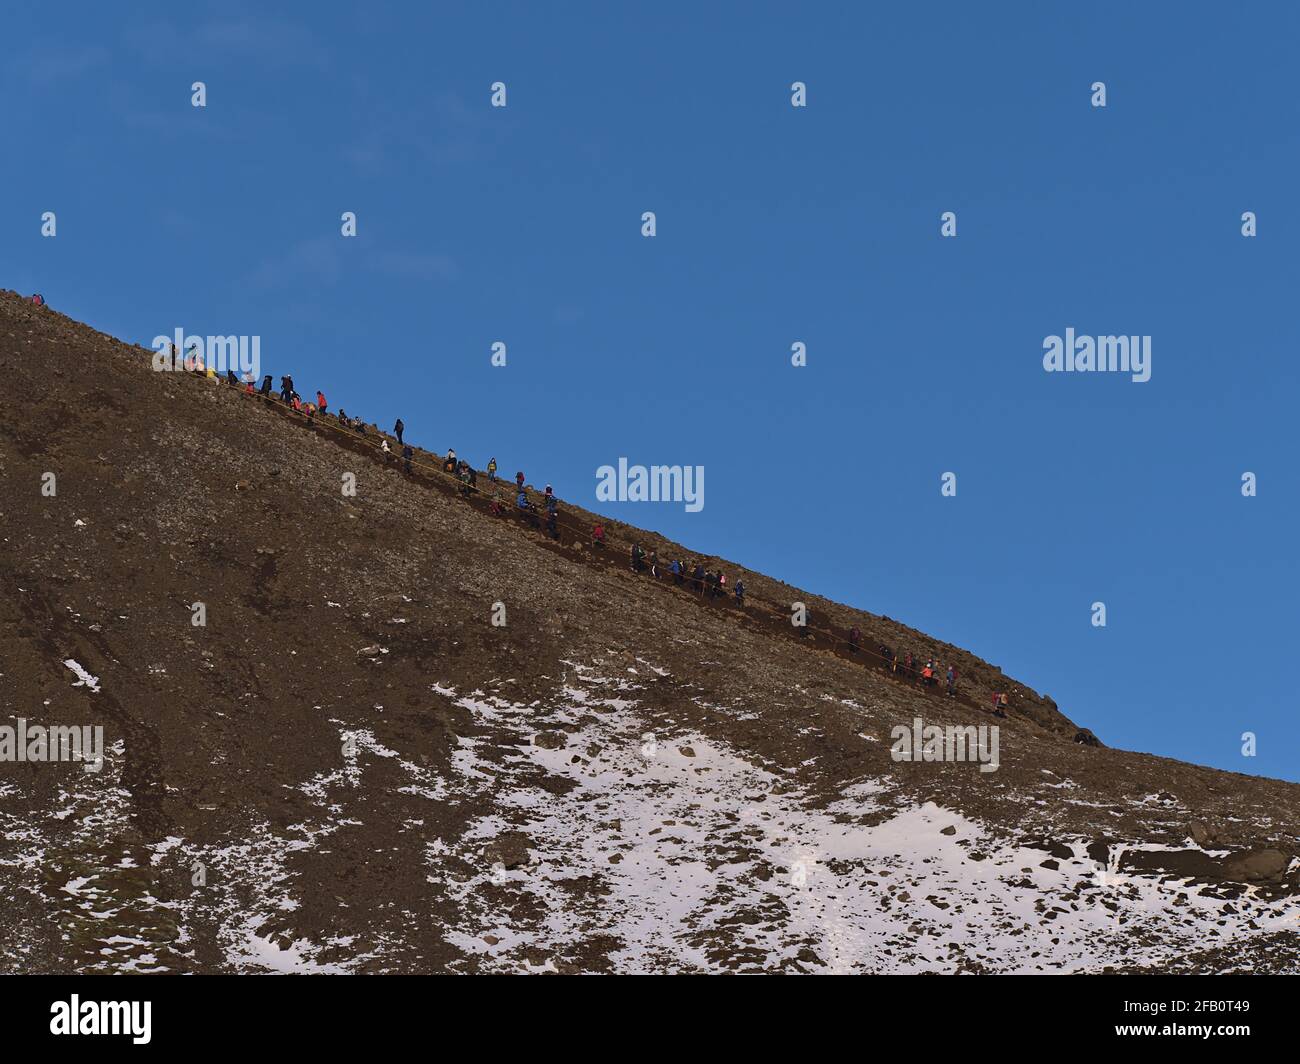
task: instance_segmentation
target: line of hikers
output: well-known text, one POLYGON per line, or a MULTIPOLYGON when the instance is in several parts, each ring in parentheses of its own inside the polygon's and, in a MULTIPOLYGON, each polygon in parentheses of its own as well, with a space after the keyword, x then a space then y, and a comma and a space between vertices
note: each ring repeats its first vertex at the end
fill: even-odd
MULTIPOLYGON (((878 644, 875 653, 882 660, 889 671, 896 674, 901 672, 912 679, 919 680, 923 686, 937 688, 942 676, 945 686, 946 694, 950 697, 956 697, 958 674, 956 666, 950 663, 946 666, 932 658, 926 660, 923 667, 910 651, 900 658, 893 649, 882 642, 878 644)), ((848 642, 849 654, 856 655, 861 649, 862 635, 859 627, 855 626, 848 631, 848 642)))
MULTIPOLYGON (((647 553, 638 541, 631 546, 631 571, 648 572, 654 580, 669 579, 678 587, 688 587, 709 600, 728 597, 728 579, 724 572, 708 569, 698 560, 693 568, 676 558, 663 566, 656 549, 647 553)), ((937 687, 942 675, 947 696, 956 697, 958 674, 954 664, 943 665, 931 658, 922 667, 910 651, 902 659, 888 645, 879 642, 875 652, 891 673, 903 673, 927 687, 937 687)), ((542 516, 526 494, 524 472, 518 471, 515 476, 516 509, 535 530, 544 524, 547 536, 558 541, 559 502, 550 483, 543 488, 542 516)), ((328 414, 328 403, 323 391, 317 390, 315 403, 304 402, 295 389, 291 374, 280 378, 279 399, 311 420, 316 413, 328 414)), ((459 493, 467 498, 477 492, 478 473, 466 460, 458 458, 454 449, 450 449, 440 468, 460 481, 459 493)), ((492 456, 485 470, 493 491, 488 510, 499 517, 507 513, 498 491, 498 461, 492 456)), ((414 450, 404 442, 404 422, 398 417, 391 432, 399 447, 404 472, 411 475, 414 450)), ((350 418, 341 407, 336 416, 341 427, 369 436, 364 421, 350 418)), ((862 650, 862 631, 855 625, 848 631, 848 652, 854 657, 862 650)), ((1004 718, 1010 701, 1004 691, 992 694, 992 713, 1004 718)), ((213 379, 217 375, 198 358, 185 358, 184 367, 213 379)), ((603 524, 597 521, 591 533, 592 549, 603 549, 607 544, 603 524)), ((738 577, 730 588, 737 606, 745 607, 745 583, 738 577)), ((394 458, 386 437, 376 431, 386 466, 394 458)), ((265 399, 272 399, 272 374, 264 375, 259 392, 265 399)), ((247 395, 255 392, 251 374, 244 379, 247 395)), ((240 382, 229 369, 225 381, 234 386, 240 382)))
MULTIPOLYGON (((655 549, 647 554, 638 542, 631 546, 631 568, 635 573, 648 571, 653 579, 669 578, 678 586, 689 586, 697 593, 709 599, 726 598, 728 593, 728 580, 725 572, 706 569, 702 562, 697 562, 692 570, 678 559, 674 559, 665 566, 661 562, 655 549)), ((744 579, 737 579, 732 588, 736 605, 743 607, 745 591, 744 579)), ((593 531, 593 545, 604 545, 604 528, 598 524, 593 531)))

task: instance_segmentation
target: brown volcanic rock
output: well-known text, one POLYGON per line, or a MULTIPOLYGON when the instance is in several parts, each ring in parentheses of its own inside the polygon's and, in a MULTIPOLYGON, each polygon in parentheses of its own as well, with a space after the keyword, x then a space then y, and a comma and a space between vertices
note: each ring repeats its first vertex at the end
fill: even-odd
POLYGON ((1294 887, 1275 855, 1293 851, 1300 818, 1300 787, 1088 744, 1056 705, 978 658, 911 629, 744 571, 752 604, 744 612, 628 571, 626 549, 633 535, 662 558, 697 556, 655 535, 605 520, 610 546, 589 550, 591 514, 569 505, 559 544, 432 475, 405 477, 361 439, 198 377, 153 373, 148 352, 0 292, 0 362, 10 399, 0 406, 1 721, 103 726, 108 753, 99 775, 68 765, 0 763, 0 971, 523 970, 729 969, 734 970, 1068 970, 1126 964, 1124 950, 1142 948, 1141 967, 1275 965, 1256 884, 1282 895, 1294 887), (1197 822, 1225 824, 1256 854, 1224 861, 1244 877, 1227 913, 1193 899, 1194 922, 1142 847, 1180 850, 1197 822), (919 716, 928 723, 1001 726, 999 770, 891 760, 889 729, 919 716), (831 640, 856 623, 864 642, 956 664, 963 687, 956 701, 902 682, 831 640), (805 898, 862 906, 842 920, 810 915, 805 898), (808 603, 814 631, 796 639, 785 608, 808 603), (1019 838, 1046 840, 1055 870, 1015 849, 1019 838), (1012 695, 1005 721, 984 711, 997 690, 1012 695), (1118 888, 1096 873, 1119 853, 1118 888), (1149 890, 1160 920, 1129 904, 1149 890), (927 867, 944 868, 957 886, 924 879, 927 867), (873 919, 887 921, 879 935, 854 938, 873 919), (355 498, 339 491, 347 472, 357 475, 355 498), (1002 910, 1001 898, 1019 890, 1023 907, 1002 910), (507 605, 507 625, 492 625, 494 603, 507 605), (57 495, 41 494, 44 473, 56 475, 57 495), (82 685, 68 660, 99 681, 82 685), (952 951, 926 948, 947 935, 952 951))

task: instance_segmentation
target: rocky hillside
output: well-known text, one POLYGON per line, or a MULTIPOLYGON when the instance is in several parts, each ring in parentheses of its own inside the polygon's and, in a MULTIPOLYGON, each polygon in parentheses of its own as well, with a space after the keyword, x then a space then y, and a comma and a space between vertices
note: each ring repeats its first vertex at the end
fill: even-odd
POLYGON ((102 725, 103 765, 0 761, 0 969, 7 972, 428 971, 1299 971, 1300 787, 1097 746, 1051 702, 967 652, 748 571, 745 609, 630 571, 625 550, 635 538, 662 557, 697 558, 685 547, 607 520, 611 543, 594 551, 587 534, 596 517, 565 503, 558 542, 510 513, 494 516, 486 491, 465 499, 422 451, 410 476, 364 437, 196 375, 153 372, 150 353, 0 293, 0 362, 9 397, 0 408, 0 725, 102 725), (919 718, 927 725, 998 725, 997 765, 893 760, 890 730, 919 718), (879 645, 958 666, 958 696, 920 687, 872 655, 879 645), (808 604, 810 630, 789 625, 792 602, 808 604), (988 712, 993 691, 1011 696, 1005 720, 988 712), (843 637, 855 623, 864 647, 851 655, 843 637))

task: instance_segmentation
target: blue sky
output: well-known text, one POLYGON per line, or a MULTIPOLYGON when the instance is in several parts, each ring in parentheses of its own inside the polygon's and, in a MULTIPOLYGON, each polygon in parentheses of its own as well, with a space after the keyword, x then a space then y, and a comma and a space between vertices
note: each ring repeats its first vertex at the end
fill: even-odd
POLYGON ((383 4, 239 5, 26 5, 7 12, 0 75, 7 124, 0 173, 0 285, 43 293, 57 309, 139 343, 173 331, 260 335, 264 368, 386 425, 400 414, 417 442, 554 483, 560 495, 594 507, 595 469, 617 461, 705 466, 706 507, 625 503, 602 510, 972 649, 1043 692, 1109 743, 1241 771, 1300 780, 1292 643, 1297 627, 1294 304, 1300 72, 1292 61, 1300 14, 1291 6, 968 4, 383 4), (1152 336, 1152 379, 1043 372, 1043 338, 1065 331, 1152 336), (957 212, 958 236, 940 238, 941 212, 957 212), (41 238, 40 214, 57 212, 58 237, 41 238), (341 212, 357 212, 358 237, 340 236, 341 212), (807 83, 808 107, 790 106, 791 82, 807 83), (1258 474, 1258 498, 1241 497, 1242 472, 1258 474), (1241 212, 1257 213, 1259 236, 1241 236, 1241 212), (957 497, 940 497, 942 472, 958 474, 957 497), (490 107, 492 82, 506 82, 508 106, 490 107), (507 343, 508 366, 489 365, 492 342, 507 343), (190 106, 192 82, 206 82, 207 108, 190 106), (1092 82, 1107 83, 1107 107, 1090 106, 1092 82), (793 342, 807 344, 808 366, 789 365, 793 342), (1095 600, 1107 603, 1107 628, 1089 623, 1095 600), (1242 732, 1258 735, 1258 756, 1241 756, 1242 732), (657 212, 658 235, 640 236, 645 210, 657 212))

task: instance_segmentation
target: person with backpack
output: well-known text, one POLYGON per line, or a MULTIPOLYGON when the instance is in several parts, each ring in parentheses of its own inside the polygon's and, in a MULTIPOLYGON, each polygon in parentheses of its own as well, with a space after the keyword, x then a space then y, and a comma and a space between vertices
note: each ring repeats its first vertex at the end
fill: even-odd
POLYGON ((644 553, 638 542, 631 547, 631 567, 634 572, 640 572, 643 567, 643 561, 644 553))
POLYGON ((702 564, 697 562, 693 572, 693 584, 695 592, 702 594, 703 590, 706 573, 702 564))
POLYGON ((682 568, 679 560, 674 559, 671 564, 671 573, 674 581, 679 587, 682 583, 682 568))
POLYGON ((260 393, 263 397, 269 398, 271 394, 273 385, 272 383, 273 379, 271 374, 266 374, 261 382, 260 393))
POLYGON ((745 586, 742 578, 738 579, 735 585, 734 590, 735 599, 738 606, 743 607, 744 603, 745 586))
POLYGON ((45 307, 45 301, 43 297, 40 293, 35 293, 29 300, 34 306, 41 307, 45 307))
POLYGON ((393 434, 396 438, 399 445, 403 444, 404 423, 399 417, 394 424, 393 434))
POLYGON ((529 524, 532 528, 537 528, 539 524, 534 508, 529 501, 525 492, 520 491, 517 496, 517 507, 520 513, 528 520, 529 524))
POLYGON ((412 448, 408 445, 403 445, 402 455, 404 462, 404 472, 408 474, 412 473, 412 465, 411 461, 414 453, 412 448))
POLYGON ((553 509, 548 511, 546 519, 546 530, 548 535, 552 538, 558 540, 559 536, 557 525, 558 515, 557 511, 553 509))
POLYGON ((491 457, 487 466, 487 471, 489 479, 489 483, 494 484, 496 483, 497 462, 495 457, 491 457))
POLYGON ((327 403, 326 398, 321 390, 318 389, 316 406, 322 415, 327 414, 327 403))
POLYGON ((592 536, 592 545, 593 549, 598 548, 603 548, 605 545, 605 532, 602 524, 598 523, 593 527, 592 536))
POLYGON ((949 664, 946 675, 946 681, 947 693, 949 697, 955 697, 955 687, 957 675, 956 671, 953 665, 949 664))

